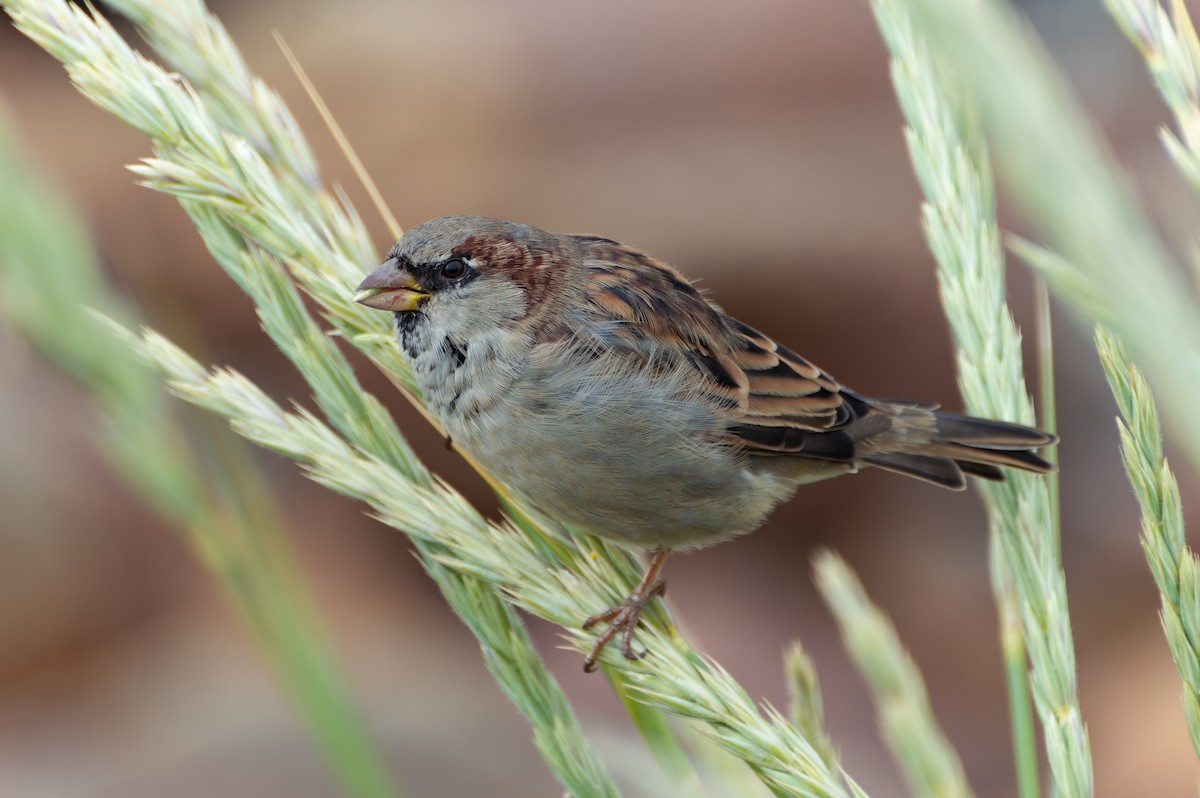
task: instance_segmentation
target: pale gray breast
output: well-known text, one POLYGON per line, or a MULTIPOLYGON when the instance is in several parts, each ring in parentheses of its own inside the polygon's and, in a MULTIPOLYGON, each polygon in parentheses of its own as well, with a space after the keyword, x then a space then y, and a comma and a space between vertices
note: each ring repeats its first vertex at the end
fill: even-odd
POLYGON ((489 408, 506 392, 519 373, 513 365, 529 347, 529 343, 503 327, 476 332, 468 338, 461 334, 462 324, 443 324, 444 312, 431 317, 419 312, 396 314, 396 327, 401 347, 408 358, 428 409, 449 430, 465 416, 470 416, 489 408))
POLYGON ((662 362, 630 370, 628 355, 582 346, 577 339, 535 346, 505 330, 493 329, 464 341, 418 312, 397 317, 399 337, 428 406, 457 446, 469 452, 490 472, 549 515, 603 537, 644 547, 698 547, 755 529, 769 510, 794 490, 796 475, 764 467, 724 434, 726 419, 719 399, 696 390, 687 365, 662 362))
POLYGON ((499 478, 551 515, 601 536, 643 546, 698 546, 754 529, 771 506, 792 491, 787 480, 751 467, 742 449, 724 435, 725 421, 718 400, 690 388, 685 366, 667 366, 623 374, 621 357, 558 344, 533 347, 506 389, 495 394, 489 406, 451 414, 447 420, 452 436, 499 478))

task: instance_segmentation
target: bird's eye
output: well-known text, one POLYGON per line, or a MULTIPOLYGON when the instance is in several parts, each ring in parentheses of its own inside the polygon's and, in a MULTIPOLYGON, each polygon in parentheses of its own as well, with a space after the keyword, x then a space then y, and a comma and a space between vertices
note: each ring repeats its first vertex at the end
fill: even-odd
POLYGON ((441 273, 443 277, 450 279, 457 279, 463 276, 467 272, 467 267, 463 260, 457 258, 453 258, 444 262, 441 267, 441 273))

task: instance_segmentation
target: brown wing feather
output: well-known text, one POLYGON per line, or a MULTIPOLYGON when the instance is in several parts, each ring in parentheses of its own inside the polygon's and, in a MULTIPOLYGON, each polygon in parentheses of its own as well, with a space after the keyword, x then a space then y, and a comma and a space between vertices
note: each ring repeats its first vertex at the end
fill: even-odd
POLYGON ((731 357, 730 336, 722 313, 708 302, 683 276, 669 266, 632 249, 607 239, 577 236, 576 240, 584 245, 587 268, 586 296, 590 305, 608 324, 603 325, 609 342, 623 343, 633 350, 642 353, 672 351, 683 351, 689 362, 704 375, 708 392, 743 409, 748 398, 745 376, 731 357))
POLYGON ((611 333, 639 349, 659 341, 667 348, 682 348, 693 365, 705 376, 711 394, 728 399, 733 407, 728 432, 751 452, 800 455, 844 461, 855 458, 854 438, 844 429, 870 413, 869 405, 810 362, 765 335, 723 313, 672 267, 609 239, 577 237, 590 261, 587 295, 593 309, 616 323, 611 333))
POLYGON ((785 427, 796 426, 815 432, 831 431, 845 427, 863 415, 868 409, 863 401, 809 361, 742 322, 727 317, 738 341, 733 354, 735 362, 745 375, 749 397, 747 420, 758 425, 785 427))

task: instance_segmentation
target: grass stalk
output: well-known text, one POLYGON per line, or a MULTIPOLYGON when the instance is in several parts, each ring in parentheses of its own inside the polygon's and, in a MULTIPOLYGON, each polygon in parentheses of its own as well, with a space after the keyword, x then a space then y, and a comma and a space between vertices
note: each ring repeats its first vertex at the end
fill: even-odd
POLYGON ((101 414, 100 435, 106 452, 131 488, 179 532, 202 565, 208 568, 255 637, 337 781, 347 795, 369 798, 398 795, 398 788, 368 734, 273 503, 243 447, 223 431, 212 438, 219 443, 213 468, 204 469, 190 451, 179 423, 167 412, 166 397, 154 378, 89 316, 62 299, 64 284, 107 313, 129 317, 133 315, 104 280, 91 244, 76 215, 24 164, 14 137, 0 118, 0 182, 7 188, 0 198, 0 219, 6 225, 0 243, 0 316, 96 399, 101 414))
POLYGON ((788 713, 793 725, 812 741, 816 750, 832 768, 837 762, 837 755, 832 742, 825 731, 823 703, 815 665, 799 641, 795 641, 784 652, 784 666, 789 700, 788 713))
POLYGON ((1160 594, 1161 605, 1160 616, 1171 654, 1183 683, 1182 702, 1194 749, 1200 756, 1200 578, 1200 558, 1186 543, 1183 513, 1177 481, 1164 455, 1161 428, 1149 386, 1118 340, 1102 328, 1097 328, 1096 343, 1102 365, 1120 413, 1118 423, 1124 464, 1141 510, 1142 545, 1160 594))
MULTIPOLYGON (((1183 683, 1182 704, 1194 749, 1200 756, 1200 610, 1200 590, 1196 576, 1200 566, 1196 553, 1187 546, 1178 484, 1163 452, 1162 431, 1153 397, 1145 378, 1118 339, 1102 327, 1096 327, 1096 344, 1102 366, 1121 415, 1118 421, 1124 465, 1141 509, 1142 545, 1160 594, 1160 617, 1174 661, 1183 683)), ((1160 132, 1165 148, 1183 176, 1200 192, 1200 41, 1183 0, 1169 0, 1169 12, 1156 0, 1103 0, 1114 20, 1142 55, 1162 97, 1174 117, 1178 133, 1165 127, 1160 132)), ((1032 258, 1044 262, 1054 257, 1029 249, 1032 258)))
POLYGON ((1028 673, 1029 659, 1018 613, 1016 592, 1011 578, 1004 572, 1000 533, 994 527, 989 535, 992 591, 996 598, 997 617, 1002 661, 1004 672, 1018 798, 1038 798, 1041 792, 1038 755, 1038 745, 1028 673))
POLYGON ((702 784, 697 770, 675 731, 662 713, 634 698, 624 677, 606 665, 603 670, 607 679, 638 733, 665 776, 672 785, 677 796, 703 796, 702 784))
MULTIPOLYGON (((919 0, 878 0, 872 4, 893 57, 893 81, 908 125, 907 138, 912 162, 926 200, 921 212, 927 240, 937 261, 941 296, 958 352, 959 381, 969 411, 975 415, 1035 424, 1033 409, 1025 387, 1019 335, 1005 302, 1004 269, 990 173, 981 141, 974 133, 971 113, 950 86, 923 33, 918 36, 911 13, 923 9, 919 0)), ((1009 473, 1004 483, 981 486, 990 521, 993 583, 1000 617, 1001 643, 1008 687, 1019 790, 1024 798, 1038 795, 1036 758, 1023 674, 1028 656, 1030 688, 1043 729, 1050 768, 1057 795, 1088 796, 1092 793, 1091 753, 1079 710, 1073 646, 1050 487, 1045 480, 1028 474, 1009 473), (1020 628, 1025 651, 1011 632, 1015 625, 1020 628)))
MULTIPOLYGON (((1036 349, 1038 369, 1038 381, 1040 392, 1037 415, 1041 428, 1051 433, 1058 433, 1053 340, 1053 329, 1049 288, 1044 278, 1039 275, 1034 277, 1034 290, 1036 325, 1036 349)), ((1048 485, 1053 539, 1056 550, 1061 558, 1061 512, 1059 471, 1055 471, 1045 477, 1048 485)), ((1056 465, 1059 461, 1058 447, 1049 447, 1044 453, 1045 458, 1056 465)))
POLYGON ((959 758, 934 719, 923 680, 914 661, 901 644, 891 623, 870 601, 861 584, 846 563, 835 554, 827 551, 817 554, 815 566, 818 587, 837 620, 845 645, 869 689, 876 707, 884 737, 906 780, 913 795, 925 798, 970 798, 973 794, 968 784, 959 758))
POLYGON ((1159 92, 1175 119, 1178 133, 1164 127, 1160 132, 1164 146, 1180 171, 1196 190, 1200 192, 1200 41, 1183 0, 1168 0, 1169 12, 1156 0, 1102 0, 1118 26, 1143 57, 1159 92))

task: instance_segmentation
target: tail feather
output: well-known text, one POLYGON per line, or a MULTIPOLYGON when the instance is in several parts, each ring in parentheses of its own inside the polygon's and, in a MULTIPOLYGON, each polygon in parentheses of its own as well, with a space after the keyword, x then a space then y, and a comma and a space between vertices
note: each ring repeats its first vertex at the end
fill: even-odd
POLYGON ((958 461, 974 462, 989 465, 1002 466, 1039 473, 1048 473, 1053 471, 1053 465, 1029 449, 993 448, 983 444, 968 445, 955 441, 946 442, 936 441, 924 446, 920 450, 922 454, 945 457, 958 461))
MULTIPOLYGON (((906 433, 891 440, 897 444, 894 450, 885 445, 874 446, 858 458, 863 462, 887 470, 921 479, 950 489, 961 490, 966 486, 966 475, 1001 482, 1005 477, 1002 467, 1043 474, 1052 472, 1056 467, 1037 453, 1036 448, 1057 442, 1057 436, 1026 426, 994 420, 977 418, 895 403, 883 405, 892 415, 893 431, 902 430, 906 433)), ((880 436, 879 445, 886 440, 886 433, 880 436)))
POLYGON ((862 457, 861 461, 891 472, 913 477, 952 490, 965 490, 966 484, 964 472, 959 463, 948 458, 896 452, 895 453, 875 454, 862 457))
POLYGON ((967 416, 939 411, 934 413, 938 439, 951 442, 995 450, 1024 450, 1052 444, 1058 441, 1056 436, 1034 428, 1013 423, 967 416))
POLYGON ((964 474, 991 481, 1002 482, 1005 478, 1003 471, 994 466, 966 461, 957 461, 957 464, 964 474))

